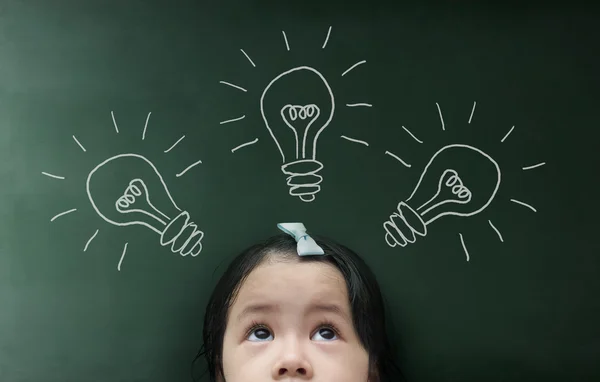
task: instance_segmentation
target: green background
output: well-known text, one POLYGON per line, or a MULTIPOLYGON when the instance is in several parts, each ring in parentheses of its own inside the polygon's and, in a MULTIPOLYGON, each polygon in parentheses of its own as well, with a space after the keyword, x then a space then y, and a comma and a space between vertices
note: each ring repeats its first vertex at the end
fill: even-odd
POLYGON ((200 346, 204 306, 217 279, 230 259, 251 243, 276 233, 277 221, 303 221, 311 231, 334 238, 359 252, 378 275, 392 317, 399 362, 409 381, 587 381, 600 379, 600 298, 597 204, 598 74, 597 11, 581 7, 508 5, 460 6, 448 2, 426 5, 268 2, 248 1, 0 1, 0 380, 9 382, 132 381, 190 381, 190 364, 200 346), (311 204, 289 196, 279 154, 262 120, 259 108, 260 93, 274 76, 297 65, 312 65, 327 78, 336 98, 335 118, 320 137, 317 158, 324 164, 322 189, 311 204), (85 192, 86 175, 100 162, 121 152, 142 154, 156 165, 178 205, 188 211, 205 235, 199 257, 182 257, 159 245, 159 236, 144 227, 115 227, 95 214, 85 192), (427 236, 406 247, 387 247, 382 225, 399 203, 410 195, 431 155, 451 142, 472 145, 493 156, 502 170, 502 184, 490 207, 471 218, 444 217, 429 225, 427 236), (232 153, 231 148, 258 138, 258 142, 232 153), (198 159, 203 161, 180 177, 175 176, 198 159), (458 234, 462 234, 471 259, 467 261, 458 234), (411 165, 406 167, 384 152, 390 151, 411 165), (144 141, 141 136, 148 112, 152 112, 144 141), (248 89, 243 92, 218 82, 227 81, 248 89), (368 146, 341 139, 341 135, 368 142, 368 146), (49 222, 54 215, 73 208, 78 210, 49 222), (354 102, 369 102, 373 107, 345 107, 354 102), (344 71, 362 59, 367 61, 342 77, 344 71), (183 135, 187 136, 171 152, 163 153, 183 135), (436 101, 443 112, 445 131, 441 127, 436 101), (219 122, 243 115, 244 120, 225 124, 219 122), (99 232, 85 252, 83 247, 98 228, 99 232), (542 162, 547 165, 526 171, 521 168, 542 162), (287 52, 281 30, 285 30, 291 50, 287 52), (42 171, 66 177, 61 180, 42 175, 42 171), (321 48, 330 25, 332 29, 326 48, 321 48), (110 116, 113 111, 119 126, 117 135, 110 116), (509 200, 528 202, 537 212, 509 200), (244 49, 257 66, 252 66, 239 49, 244 49), (424 143, 412 140, 402 125, 424 143), (503 243, 487 221, 502 233, 503 243), (117 269, 126 242, 128 251, 117 269), (468 124, 474 101, 477 109, 468 124))

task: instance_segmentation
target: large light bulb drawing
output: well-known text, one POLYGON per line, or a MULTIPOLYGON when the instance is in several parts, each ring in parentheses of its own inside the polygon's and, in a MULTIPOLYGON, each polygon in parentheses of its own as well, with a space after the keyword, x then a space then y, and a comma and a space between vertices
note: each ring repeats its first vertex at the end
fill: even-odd
POLYGON ((323 130, 328 127, 333 117, 335 108, 335 100, 329 84, 320 72, 308 66, 300 66, 286 71, 275 77, 267 86, 263 92, 260 101, 261 114, 265 125, 274 141, 281 155, 283 164, 281 170, 287 177, 287 184, 290 188, 290 195, 299 197, 304 202, 312 202, 320 190, 320 184, 324 178, 319 173, 323 166, 316 156, 318 139, 323 130))
POLYGON ((466 217, 475 215, 486 209, 495 197, 501 182, 501 173, 497 162, 484 152, 474 147, 462 144, 452 144, 444 147, 434 154, 424 169, 418 182, 409 198, 399 203, 397 209, 383 225, 386 232, 385 239, 389 246, 394 247, 398 245, 403 247, 416 241, 416 236, 425 236, 427 232, 427 226, 441 217, 450 215, 466 217))
POLYGON ((189 213, 180 209, 174 201, 162 177, 154 165, 145 157, 135 154, 121 154, 107 159, 95 167, 88 176, 86 183, 86 189, 88 197, 95 211, 107 222, 116 226, 123 226, 140 225, 150 229, 160 235, 160 244, 164 246, 171 245, 171 251, 182 256, 190 255, 194 257, 201 253, 203 232, 199 230, 196 224, 190 221, 189 213))

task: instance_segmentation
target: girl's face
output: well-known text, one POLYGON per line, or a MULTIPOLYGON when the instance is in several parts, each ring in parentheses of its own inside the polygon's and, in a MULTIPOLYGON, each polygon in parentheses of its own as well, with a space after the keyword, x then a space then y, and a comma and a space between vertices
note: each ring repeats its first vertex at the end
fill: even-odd
POLYGON ((224 378, 226 382, 308 381, 315 382, 368 382, 368 354, 360 343, 353 326, 346 285, 342 275, 336 268, 326 263, 314 262, 271 262, 267 261, 253 270, 242 286, 230 311, 224 338, 223 353, 224 378))

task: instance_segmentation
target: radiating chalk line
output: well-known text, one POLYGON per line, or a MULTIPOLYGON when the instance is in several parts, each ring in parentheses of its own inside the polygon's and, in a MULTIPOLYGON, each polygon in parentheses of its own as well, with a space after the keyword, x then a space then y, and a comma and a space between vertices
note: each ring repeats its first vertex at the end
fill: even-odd
POLYGON ((423 141, 420 140, 413 135, 412 132, 411 132, 404 126, 401 127, 415 140, 422 145, 423 141))
POLYGON ((389 155, 401 162, 403 165, 410 168, 411 166, 411 165, 407 163, 400 158, 396 155, 388 151, 386 151, 385 154, 389 155))
POLYGON ((72 137, 74 140, 85 153, 86 151, 86 150, 83 146, 77 139, 74 135, 72 137))
POLYGON ((189 170, 195 166, 202 163, 202 162, 203 161, 199 160, 198 161, 190 165, 181 172, 175 175, 177 176, 175 177, 179 177, 186 173, 189 170))
POLYGON ((42 172, 42 174, 56 179, 65 179, 65 177, 63 176, 54 175, 46 172, 42 172))
POLYGON ((221 120, 220 124, 224 124, 237 121, 241 120, 245 118, 245 115, 242 116, 237 118, 236 118, 228 120, 222 121, 221 120))
POLYGON ((442 130, 445 130, 445 126, 442 114, 441 109, 438 103, 436 101, 436 104, 440 118, 442 126, 442 130))
POLYGON ((372 104, 366 103, 355 103, 353 104, 346 104, 347 107, 361 107, 359 106, 368 107, 372 107, 372 104))
POLYGON ((122 270, 121 269, 121 266, 122 262, 127 250, 128 243, 125 243, 123 251, 121 256, 117 267, 118 271, 122 270))
POLYGON ((237 89, 242 90, 242 91, 247 92, 247 90, 246 89, 234 84, 227 82, 223 81, 219 81, 219 83, 224 84, 237 89))
POLYGON ((232 149, 231 150, 232 154, 233 153, 239 149, 246 146, 254 144, 258 142, 258 138, 257 138, 252 141, 248 142, 247 142, 236 147, 232 149))
POLYGON ((476 104, 476 102, 474 102, 473 106, 469 119, 468 124, 470 124, 475 110, 476 104))
POLYGON ((349 72, 356 67, 362 64, 366 63, 366 60, 362 60, 353 65, 344 72, 342 73, 342 77, 343 76, 349 72))
POLYGON ((491 221, 492 220, 488 220, 488 222, 494 231, 495 231, 499 238, 501 242, 503 242, 503 238, 501 234, 497 228, 495 227, 491 221))
POLYGON ((99 230, 98 228, 95 232, 89 239, 86 243, 83 251, 86 252, 88 248, 89 245, 96 236, 98 234, 99 230))
POLYGON ((536 168, 542 166, 546 164, 545 162, 542 162, 534 165, 528 166, 521 168, 524 170, 528 170, 536 168))
POLYGON ((328 30, 328 32, 325 40, 322 46, 322 48, 323 50, 326 46, 328 42, 332 28, 332 26, 330 26, 328 30))
POLYGON ((176 141, 173 145, 163 152, 166 153, 167 153, 173 149, 179 142, 185 138, 185 135, 184 135, 176 141))
POLYGON ((117 133, 119 133, 118 127, 116 121, 113 111, 111 111, 111 114, 114 126, 117 133))
POLYGON ((287 50, 288 51, 290 51, 290 49, 289 45, 285 31, 282 31, 282 32, 285 42, 287 50))
POLYGON ((530 209, 535 212, 537 212, 535 208, 525 203, 514 199, 510 199, 510 201, 511 201, 518 204, 522 205, 529 208, 530 209))
POLYGON ((240 49, 241 51, 246 57, 250 62, 254 68, 255 67, 256 67, 255 63, 252 60, 246 53, 243 49, 240 49))
POLYGON ((343 135, 340 137, 349 141, 358 143, 362 144, 366 146, 369 146, 369 144, 365 141, 360 140, 348 137, 344 135, 343 135))
POLYGON ((51 222, 58 218, 59 217, 73 212, 77 210, 78 209, 70 209, 72 210, 65 211, 60 213, 56 215, 50 220, 51 222))
POLYGON ((470 260, 468 251, 465 245, 463 237, 461 233, 459 233, 460 239, 462 246, 463 249, 466 255, 467 262, 468 261, 470 260))
POLYGON ((142 140, 146 139, 145 138, 146 131, 147 129, 148 123, 151 113, 152 112, 149 112, 146 119, 144 129, 143 128, 142 140))
POLYGON ((501 142, 502 144, 505 140, 511 133, 515 127, 514 124, 512 127, 504 137, 505 138, 502 138, 501 142))

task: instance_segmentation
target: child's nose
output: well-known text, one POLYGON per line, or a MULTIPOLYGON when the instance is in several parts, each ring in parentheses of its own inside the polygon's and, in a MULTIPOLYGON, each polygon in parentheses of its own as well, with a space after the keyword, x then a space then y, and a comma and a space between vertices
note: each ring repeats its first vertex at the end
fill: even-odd
POLYGON ((313 368, 305 356, 304 357, 298 349, 293 351, 289 351, 277 361, 272 370, 272 376, 275 381, 285 378, 295 377, 301 380, 309 380, 313 378, 313 368))

